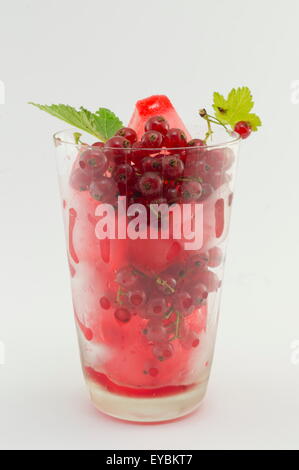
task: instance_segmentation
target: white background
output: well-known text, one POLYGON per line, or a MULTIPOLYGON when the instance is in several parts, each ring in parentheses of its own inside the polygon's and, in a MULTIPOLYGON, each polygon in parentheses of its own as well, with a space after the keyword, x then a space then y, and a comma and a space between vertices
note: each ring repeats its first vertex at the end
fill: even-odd
POLYGON ((243 3, 238 0, 217 1, 129 0, 123 1, 77 0, 0 0, 0 78, 6 85, 6 103, 0 105, 0 238, 1 299, 0 339, 5 345, 5 364, 0 366, 0 448, 7 449, 239 449, 272 449, 299 448, 299 367, 290 345, 299 338, 298 275, 299 248, 298 199, 299 155, 298 150, 299 106, 291 101, 291 81, 298 79, 299 5, 297 0, 280 2, 253 0, 243 3), (81 375, 73 320, 60 205, 51 135, 64 124, 26 104, 30 100, 42 103, 64 103, 96 109, 99 105, 109 107, 127 121, 136 100, 154 93, 167 93, 184 120, 189 121, 199 107, 210 105, 214 89, 224 93, 238 85, 248 85, 253 91, 257 111, 263 119, 263 129, 243 143, 233 214, 216 354, 207 397, 199 412, 180 422, 151 426, 122 423, 97 413, 89 403, 81 375))

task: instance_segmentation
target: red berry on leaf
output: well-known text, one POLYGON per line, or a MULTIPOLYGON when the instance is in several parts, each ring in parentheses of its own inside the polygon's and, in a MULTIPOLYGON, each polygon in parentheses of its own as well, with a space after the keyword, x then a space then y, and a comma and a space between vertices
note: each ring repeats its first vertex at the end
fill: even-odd
POLYGON ((235 125, 234 130, 234 131, 238 133, 242 139, 244 139, 248 137, 251 134, 252 130, 249 124, 250 123, 248 123, 244 121, 240 121, 235 125))

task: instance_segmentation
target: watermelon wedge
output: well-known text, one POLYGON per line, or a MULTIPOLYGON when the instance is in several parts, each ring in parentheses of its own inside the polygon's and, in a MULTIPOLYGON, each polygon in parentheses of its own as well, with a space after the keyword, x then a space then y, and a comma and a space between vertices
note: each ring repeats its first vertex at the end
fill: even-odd
POLYGON ((154 95, 141 100, 136 102, 135 109, 128 125, 128 127, 133 128, 136 132, 139 139, 140 139, 144 132, 144 127, 146 122, 150 117, 160 115, 164 117, 169 123, 170 127, 174 128, 178 128, 184 131, 189 141, 191 137, 182 120, 175 109, 168 97, 164 95, 154 95))

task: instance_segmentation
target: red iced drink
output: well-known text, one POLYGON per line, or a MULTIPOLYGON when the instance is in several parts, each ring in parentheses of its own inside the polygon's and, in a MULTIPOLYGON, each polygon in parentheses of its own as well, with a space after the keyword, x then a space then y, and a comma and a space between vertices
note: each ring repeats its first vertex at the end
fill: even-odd
POLYGON ((92 146, 81 144, 67 143, 63 135, 56 136, 58 159, 64 159, 64 165, 59 162, 75 317, 78 330, 83 368, 93 402, 100 410, 117 417, 139 421, 157 421, 171 419, 187 414, 198 406, 205 394, 212 358, 216 331, 222 275, 224 245, 228 229, 232 198, 232 179, 238 139, 220 146, 208 146, 200 139, 193 140, 167 97, 155 96, 138 102, 128 128, 121 129, 104 144, 98 143, 92 146))

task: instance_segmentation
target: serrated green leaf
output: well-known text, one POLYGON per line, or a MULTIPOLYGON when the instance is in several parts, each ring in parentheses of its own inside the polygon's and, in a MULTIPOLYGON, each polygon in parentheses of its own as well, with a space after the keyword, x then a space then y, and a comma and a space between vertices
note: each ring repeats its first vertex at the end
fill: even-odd
POLYGON ((124 126, 122 122, 113 112, 106 108, 99 108, 95 114, 95 123, 97 132, 103 136, 103 140, 107 140, 113 136, 117 130, 124 126))
POLYGON ((233 127, 237 122, 241 120, 239 116, 249 114, 254 104, 251 93, 248 87, 240 87, 237 89, 232 89, 229 94, 227 100, 227 104, 228 110, 226 116, 228 123, 233 127))
POLYGON ((214 92, 214 96, 213 94, 214 100, 213 107, 215 111, 215 115, 217 119, 218 119, 225 124, 228 123, 226 115, 227 115, 228 109, 228 105, 227 101, 224 97, 224 96, 217 92, 214 92))
POLYGON ((248 87, 240 87, 236 89, 234 87, 228 95, 226 100, 224 96, 217 92, 214 93, 214 100, 213 107, 215 111, 215 116, 221 123, 226 125, 229 124, 233 129, 237 122, 244 121, 249 123, 253 131, 256 131, 261 124, 262 124, 260 118, 256 114, 249 112, 253 109, 254 104, 250 90, 248 87))
POLYGON ((78 110, 68 105, 59 104, 57 105, 42 105, 30 102, 34 106, 66 122, 71 125, 80 129, 103 141, 105 141, 114 135, 117 130, 122 127, 122 123, 114 113, 104 108, 100 108, 95 114, 82 107, 78 110))
POLYGON ((246 120, 249 124, 251 128, 253 131, 257 131, 258 129, 262 124, 261 120, 258 115, 257 115, 254 113, 249 113, 247 116, 246 120))

